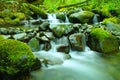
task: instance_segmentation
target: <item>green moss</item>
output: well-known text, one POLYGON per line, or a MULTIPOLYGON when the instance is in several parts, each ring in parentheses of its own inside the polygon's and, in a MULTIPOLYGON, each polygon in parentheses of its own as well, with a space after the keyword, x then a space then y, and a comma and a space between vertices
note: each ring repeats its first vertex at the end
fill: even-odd
POLYGON ((23 72, 29 69, 34 63, 34 55, 33 55, 31 50, 28 46, 28 45, 22 42, 15 40, 8 39, 4 39, 0 41, 0 73, 11 75, 14 75, 20 72, 23 72))
POLYGON ((2 35, 0 35, 0 40, 4 39, 2 35))
POLYGON ((1 12, 0 13, 0 17, 2 18, 7 17, 11 17, 12 18, 14 16, 11 11, 12 10, 6 9, 1 12))
POLYGON ((4 19, 0 18, 0 25, 6 24, 5 23, 4 19))
POLYGON ((103 24, 106 24, 108 22, 112 22, 116 24, 120 23, 120 20, 118 18, 114 17, 109 17, 111 18, 106 18, 103 20, 103 24))
POLYGON ((93 28, 90 34, 91 35, 95 38, 101 41, 105 40, 103 39, 105 38, 111 36, 109 35, 111 34, 106 31, 100 28, 95 28, 94 30, 93 28))
POLYGON ((21 19, 19 20, 23 20, 25 18, 25 14, 23 13, 14 13, 14 15, 15 17, 21 19))
POLYGON ((47 16, 46 12, 41 9, 38 7, 34 5, 30 4, 28 6, 29 9, 43 18, 47 18, 47 16))

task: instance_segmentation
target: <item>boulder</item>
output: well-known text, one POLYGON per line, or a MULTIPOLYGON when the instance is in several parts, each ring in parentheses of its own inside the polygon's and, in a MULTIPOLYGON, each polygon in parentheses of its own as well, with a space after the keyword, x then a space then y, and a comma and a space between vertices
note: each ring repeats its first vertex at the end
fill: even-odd
POLYGON ((70 51, 70 47, 66 45, 59 45, 57 48, 57 52, 62 52, 68 54, 70 51))
POLYGON ((49 24, 50 26, 49 22, 43 22, 39 27, 40 32, 41 30, 45 31, 45 30, 49 29, 49 24))
POLYGON ((67 35, 73 31, 73 26, 70 24, 57 24, 59 25, 54 25, 52 26, 54 27, 50 28, 55 36, 58 37, 62 37, 63 35, 67 35))
POLYGON ((79 11, 81 12, 74 13, 69 16, 69 18, 70 22, 75 23, 83 23, 81 24, 86 23, 91 23, 92 21, 93 16, 94 18, 94 13, 89 11, 79 11))
POLYGON ((36 63, 36 60, 31 50, 28 45, 22 42, 16 40, 6 39, 2 39, 4 40, 0 40, 0 78, 4 78, 1 80, 10 80, 8 79, 13 80, 7 77, 11 77, 21 73, 21 74, 27 72, 25 71, 29 72, 30 71, 32 66, 36 63))
POLYGON ((40 49, 39 41, 35 38, 34 38, 30 39, 30 41, 28 43, 28 44, 32 50, 33 51, 39 51, 40 49))
POLYGON ((69 37, 69 41, 71 45, 71 48, 74 50, 84 51, 86 45, 85 40, 86 42, 85 35, 81 33, 73 33, 75 34, 71 34, 69 37))
POLYGON ((62 12, 60 12, 56 14, 56 18, 61 20, 64 21, 65 21, 66 17, 65 16, 66 14, 62 12))
POLYGON ((34 5, 30 4, 27 6, 34 14, 37 14, 44 19, 48 18, 47 17, 47 13, 38 7, 34 5))
POLYGON ((26 37, 26 33, 21 33, 13 35, 13 38, 17 40, 22 40, 26 37))
POLYGON ((94 30, 93 28, 88 37, 88 46, 93 50, 104 53, 108 54, 111 53, 115 53, 119 51, 119 47, 118 42, 116 38, 117 37, 115 37, 108 32, 100 28, 95 28, 94 30))

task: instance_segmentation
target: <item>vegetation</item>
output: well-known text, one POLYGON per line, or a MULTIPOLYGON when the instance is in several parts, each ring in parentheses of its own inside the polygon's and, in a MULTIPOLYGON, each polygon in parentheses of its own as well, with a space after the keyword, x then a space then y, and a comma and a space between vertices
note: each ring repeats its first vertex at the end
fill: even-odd
POLYGON ((13 76, 14 75, 18 73, 23 72, 29 69, 34 63, 34 56, 31 50, 28 46, 28 45, 22 42, 15 40, 6 39, 2 39, 1 41, 0 39, 0 74, 11 75, 13 76))

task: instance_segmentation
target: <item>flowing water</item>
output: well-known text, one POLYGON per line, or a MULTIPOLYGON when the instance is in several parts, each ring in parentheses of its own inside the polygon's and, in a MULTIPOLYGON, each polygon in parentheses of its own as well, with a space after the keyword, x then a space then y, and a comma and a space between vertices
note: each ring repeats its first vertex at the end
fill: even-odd
MULTIPOLYGON (((63 42, 64 42, 64 38, 63 40, 58 40, 58 42, 54 41, 51 42, 52 47, 51 50, 47 51, 41 51, 37 52, 37 56, 42 53, 47 56, 47 53, 51 59, 54 55, 57 59, 55 60, 60 60, 61 62, 60 64, 50 65, 48 65, 48 67, 43 66, 41 70, 34 71, 30 73, 31 77, 30 80, 120 80, 120 56, 119 54, 109 55, 101 55, 101 53, 96 52, 89 49, 90 48, 86 46, 85 51, 81 52, 82 51, 75 51, 71 50, 69 54, 71 55, 71 58, 69 59, 64 59, 64 56, 59 55, 57 55, 62 53, 56 52, 56 47, 63 42), (49 55, 50 54, 52 55, 49 55)), ((55 16, 56 15, 49 15, 49 19, 51 22, 51 24, 57 23, 59 22, 54 22, 57 20, 55 16)))

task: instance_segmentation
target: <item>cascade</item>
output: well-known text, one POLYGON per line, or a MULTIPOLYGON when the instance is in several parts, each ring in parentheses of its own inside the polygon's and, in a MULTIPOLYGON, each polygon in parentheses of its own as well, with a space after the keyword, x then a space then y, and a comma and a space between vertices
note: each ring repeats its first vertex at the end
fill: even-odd
POLYGON ((95 24, 99 23, 99 19, 100 15, 99 14, 95 14, 93 18, 93 24, 95 24))
MULTIPOLYGON (((48 65, 48 67, 46 68, 42 68, 42 70, 35 71, 31 72, 31 76, 32 76, 30 80, 81 80, 79 79, 84 80, 120 80, 115 76, 118 76, 119 75, 117 70, 115 69, 109 64, 100 56, 99 55, 100 53, 93 51, 88 47, 86 45, 85 50, 86 51, 78 51, 70 50, 69 54, 71 55, 71 58, 67 60, 64 59, 64 53, 60 52, 57 52, 57 47, 62 44, 66 44, 64 43, 66 39, 67 38, 63 37, 60 40, 59 38, 52 41, 51 42, 51 49, 48 51, 42 51, 34 52, 34 55, 39 58, 48 59, 49 59, 51 64, 56 64, 54 65, 48 65)), ((58 19, 56 19, 56 14, 48 14, 48 20, 50 23, 51 28, 55 25, 71 24, 70 23, 66 21, 65 23, 60 23, 58 19)), ((100 16, 96 14, 93 19, 94 24, 99 22, 97 16, 100 16)), ((67 16, 65 17, 67 18, 67 16)))

